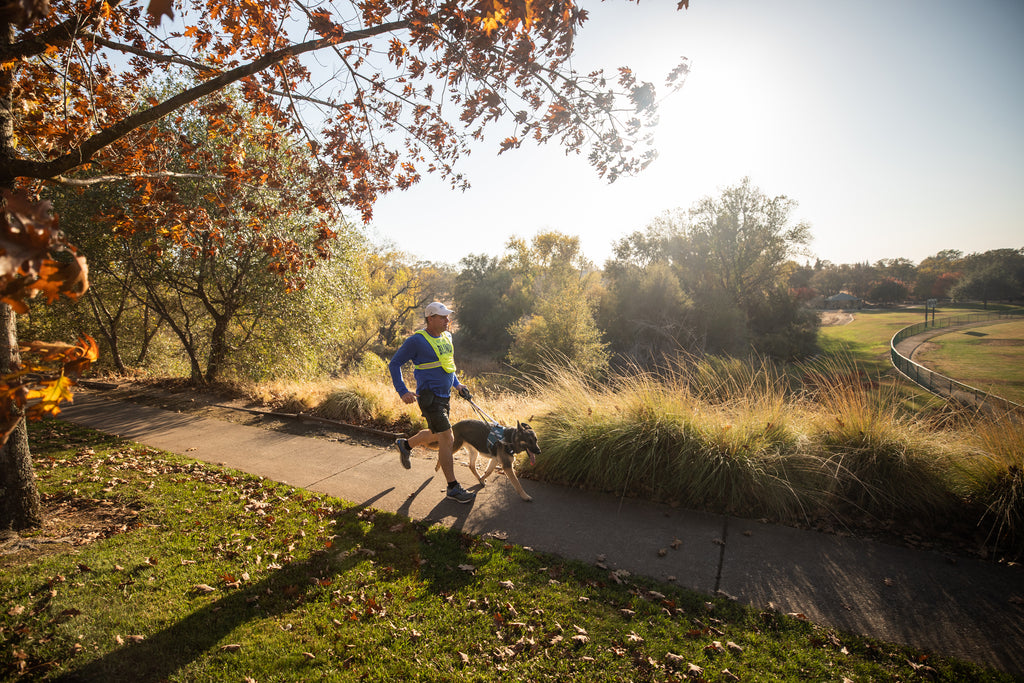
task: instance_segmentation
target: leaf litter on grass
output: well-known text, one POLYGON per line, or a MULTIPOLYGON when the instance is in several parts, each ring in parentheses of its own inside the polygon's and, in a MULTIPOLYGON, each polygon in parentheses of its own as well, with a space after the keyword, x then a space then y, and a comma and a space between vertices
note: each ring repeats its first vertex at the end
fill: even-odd
MULTIPOLYGON (((40 486, 50 495, 77 489, 82 498, 131 504, 138 521, 123 532, 82 545, 77 555, 53 554, 0 577, 0 597, 13 606, 0 622, 0 637, 8 646, 0 671, 44 679, 68 673, 110 681, 130 673, 138 680, 223 680, 448 679, 666 680, 700 669, 749 680, 793 675, 792 654, 819 677, 908 677, 920 655, 901 648, 832 633, 776 613, 746 610, 733 603, 529 551, 497 538, 478 538, 173 456, 109 440, 95 445, 93 454, 42 445, 36 450, 40 468, 40 486)), ((979 670, 943 660, 927 664, 955 676, 979 670)))

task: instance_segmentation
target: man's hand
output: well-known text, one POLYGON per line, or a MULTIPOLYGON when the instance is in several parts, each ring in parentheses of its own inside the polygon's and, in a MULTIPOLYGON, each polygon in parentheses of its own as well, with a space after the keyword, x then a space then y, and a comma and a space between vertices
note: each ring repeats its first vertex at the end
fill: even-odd
POLYGON ((416 394, 412 392, 408 392, 400 397, 404 403, 409 404, 415 403, 417 399, 416 394))
POLYGON ((465 385, 461 385, 458 389, 459 395, 464 399, 468 401, 472 401, 472 395, 468 389, 465 385))

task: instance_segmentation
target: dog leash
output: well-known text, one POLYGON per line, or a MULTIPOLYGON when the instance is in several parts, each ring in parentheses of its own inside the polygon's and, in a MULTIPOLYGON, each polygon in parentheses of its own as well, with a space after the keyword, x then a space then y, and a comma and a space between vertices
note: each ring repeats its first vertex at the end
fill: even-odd
POLYGON ((498 425, 499 423, 486 413, 471 399, 468 398, 466 399, 476 411, 482 417, 493 425, 498 425))

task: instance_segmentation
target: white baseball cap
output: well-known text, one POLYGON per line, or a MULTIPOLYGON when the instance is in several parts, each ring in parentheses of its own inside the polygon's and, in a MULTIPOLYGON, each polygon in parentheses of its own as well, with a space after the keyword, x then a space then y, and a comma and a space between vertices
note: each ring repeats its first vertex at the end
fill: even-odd
POLYGON ((452 315, 454 312, 446 307, 445 305, 439 302, 432 302, 426 306, 425 313, 425 317, 429 317, 434 315, 447 316, 452 315))

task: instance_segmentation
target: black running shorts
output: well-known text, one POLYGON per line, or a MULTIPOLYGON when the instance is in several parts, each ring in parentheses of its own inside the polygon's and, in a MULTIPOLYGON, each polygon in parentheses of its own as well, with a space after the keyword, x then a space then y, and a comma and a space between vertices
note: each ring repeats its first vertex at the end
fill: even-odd
POLYGON ((418 393, 417 402, 423 416, 431 432, 437 434, 448 430, 452 427, 449 419, 450 403, 450 397, 438 397, 428 390, 418 393))

